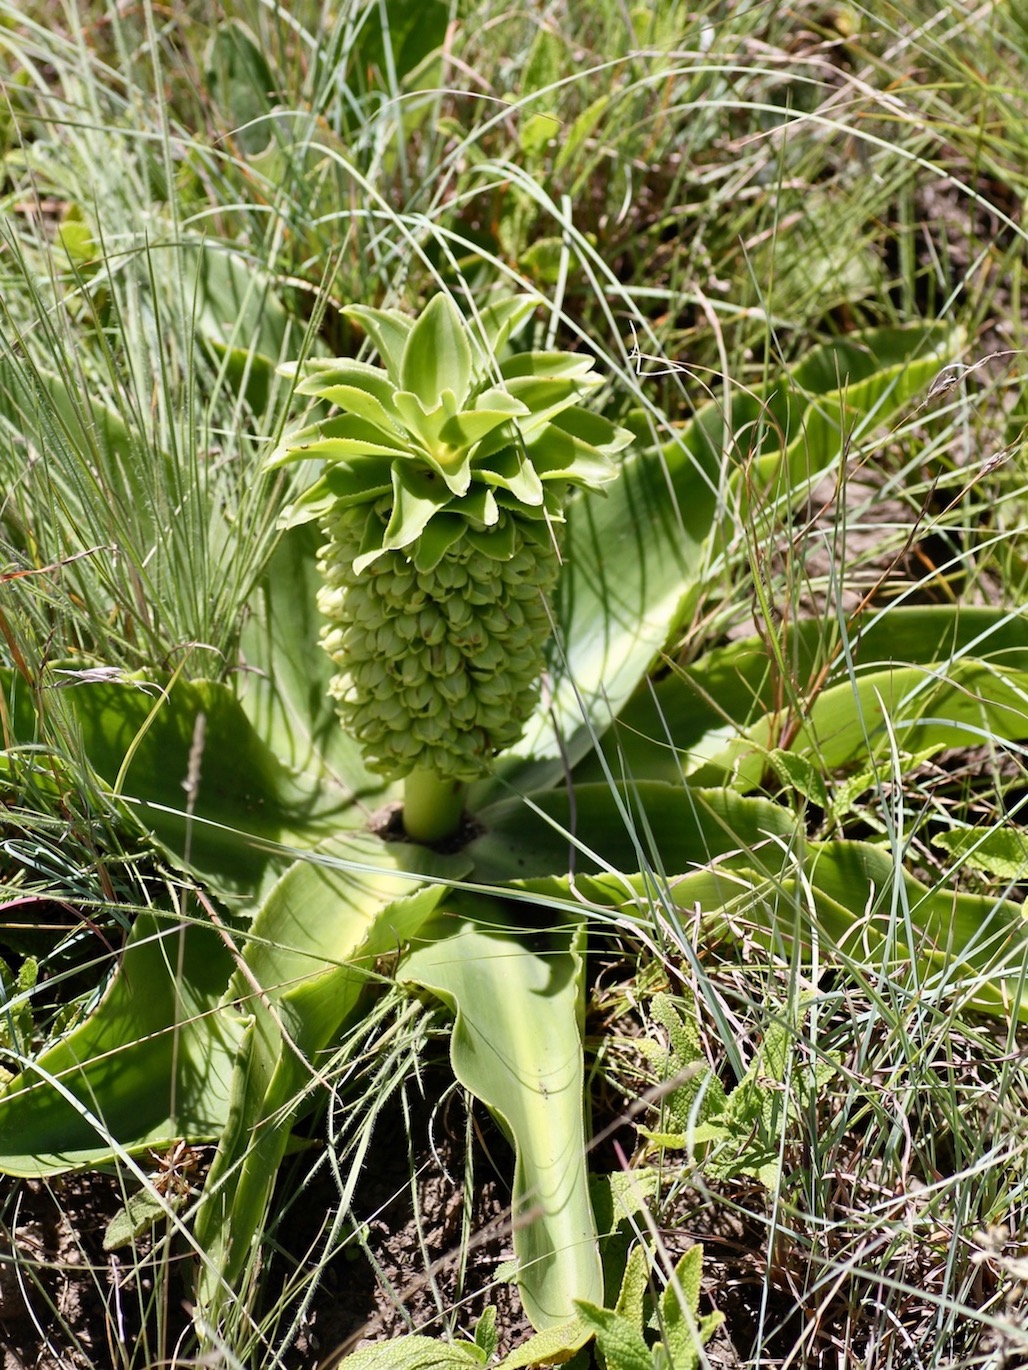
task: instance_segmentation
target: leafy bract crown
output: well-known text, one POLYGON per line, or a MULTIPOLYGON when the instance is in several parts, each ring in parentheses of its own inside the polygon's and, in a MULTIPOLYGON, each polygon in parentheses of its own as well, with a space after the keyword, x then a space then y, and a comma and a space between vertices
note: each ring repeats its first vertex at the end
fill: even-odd
POLYGON ((326 462, 321 475, 284 516, 287 524, 323 517, 332 507, 366 504, 389 509, 388 519, 368 518, 352 565, 357 575, 385 552, 405 550, 421 571, 433 568, 464 533, 487 535, 490 545, 510 534, 506 511, 530 518, 562 522, 564 497, 569 486, 599 488, 617 474, 612 458, 632 436, 582 407, 578 401, 600 382, 589 356, 553 350, 504 353, 509 340, 527 322, 539 301, 527 294, 505 298, 465 319, 449 294, 435 295, 415 321, 398 311, 353 305, 343 312, 361 326, 377 347, 383 367, 348 359, 307 361, 297 391, 330 403, 343 412, 287 436, 270 460, 271 467, 314 457, 326 462))

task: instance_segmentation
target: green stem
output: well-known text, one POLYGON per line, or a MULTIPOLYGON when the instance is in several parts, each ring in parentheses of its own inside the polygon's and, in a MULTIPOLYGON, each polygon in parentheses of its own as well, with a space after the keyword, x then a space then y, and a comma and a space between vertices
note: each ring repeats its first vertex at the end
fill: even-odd
POLYGON ((462 818, 466 786, 462 781, 441 778, 433 771, 415 770, 405 780, 404 824, 407 834, 412 840, 424 843, 432 843, 452 835, 457 831, 462 818))

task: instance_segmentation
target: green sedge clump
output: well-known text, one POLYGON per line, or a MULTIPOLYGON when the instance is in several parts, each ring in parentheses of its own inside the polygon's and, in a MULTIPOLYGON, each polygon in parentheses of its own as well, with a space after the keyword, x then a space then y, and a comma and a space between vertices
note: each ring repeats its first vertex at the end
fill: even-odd
POLYGON ((392 778, 427 773, 443 781, 466 782, 488 771, 495 754, 517 742, 538 700, 545 648, 551 632, 550 601, 559 569, 559 532, 570 487, 600 487, 617 473, 612 458, 631 436, 583 407, 580 401, 599 383, 591 358, 561 351, 512 351, 508 344, 539 304, 533 296, 509 297, 465 318, 449 295, 438 294, 414 321, 398 311, 352 306, 344 312, 362 327, 377 349, 382 366, 355 360, 313 360, 305 364, 297 390, 341 412, 288 435, 270 460, 272 465, 318 458, 324 463, 320 476, 285 515, 287 524, 318 518, 327 538, 320 555, 323 644, 338 669, 332 688, 343 724, 361 744, 370 767, 392 778))

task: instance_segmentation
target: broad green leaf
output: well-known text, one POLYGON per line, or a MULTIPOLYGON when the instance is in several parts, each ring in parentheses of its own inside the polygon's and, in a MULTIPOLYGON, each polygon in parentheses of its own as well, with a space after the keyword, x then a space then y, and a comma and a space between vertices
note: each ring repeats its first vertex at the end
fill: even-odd
POLYGON ((531 1370, 535 1367, 548 1367, 565 1363, 583 1346, 592 1339, 593 1334, 579 1315, 561 1323, 538 1332, 502 1360, 495 1370, 531 1370))
MULTIPOLYGON (((23 1044, 31 1040, 34 1028, 34 1017, 32 1005, 33 993, 39 980, 39 960, 34 956, 27 954, 14 975, 5 960, 0 957, 0 1062, 9 1048, 14 1059, 24 1050, 23 1044)), ((17 951, 17 935, 5 919, 4 942, 8 952, 17 951)), ((15 1074, 0 1065, 0 1088, 15 1074)), ((11 901, 7 898, 4 903, 8 919, 13 910, 11 901)))
POLYGON ((475 1325, 474 1334, 475 1345, 483 1352, 485 1361, 489 1360, 496 1354, 499 1343, 499 1334, 497 1328, 497 1311, 495 1305, 488 1305, 475 1325))
POLYGON ((401 365, 404 349, 414 322, 397 311, 375 309, 369 306, 351 305, 342 311, 346 317, 357 321, 374 343, 394 389, 401 386, 401 365))
POLYGON ((544 486, 531 463, 523 459, 513 447, 507 447, 490 456, 486 464, 479 465, 474 460, 479 480, 511 492, 519 505, 542 506, 544 499, 544 486))
POLYGON ((777 1021, 770 1024, 746 1074, 730 1094, 720 1117, 714 1120, 714 1126, 723 1130, 720 1147, 705 1159, 704 1168, 710 1177, 727 1178, 741 1174, 753 1175, 771 1193, 777 1193, 781 1180, 781 1151, 782 1129, 796 1106, 785 1090, 789 1045, 789 1031, 784 1023, 777 1021))
POLYGON ((680 1259, 661 1299, 661 1314, 660 1323, 664 1344, 668 1370, 694 1370, 701 1362, 702 1348, 725 1319, 719 1311, 700 1317, 699 1310, 703 1256, 703 1247, 695 1244, 680 1259))
POLYGON ((405 548, 422 533, 436 513, 445 507, 451 500, 451 493, 427 471, 420 472, 397 464, 392 471, 393 493, 392 513, 384 534, 381 547, 356 559, 354 563, 354 572, 358 574, 383 550, 405 548))
MULTIPOLYGON (((542 302, 542 298, 531 294, 518 294, 504 297, 485 307, 472 317, 472 325, 476 341, 488 357, 493 357, 502 352, 511 338, 521 331, 535 310, 542 302)), ((505 376, 509 374, 505 368, 509 363, 510 358, 501 365, 501 373, 505 376)), ((539 354, 527 353, 520 356, 533 356, 539 354)), ((554 354, 564 357, 565 353, 554 354)))
POLYGON ((614 854, 606 874, 588 851, 562 837, 571 816, 560 795, 536 795, 531 802, 556 823, 554 828, 525 811, 525 842, 515 831, 510 800, 483 811, 495 829, 469 847, 477 880, 509 880, 559 907, 588 901, 651 920, 654 901, 670 899, 701 935, 717 939, 745 935, 779 954, 787 944, 809 945, 816 934, 821 951, 905 976, 915 972, 918 982, 941 994, 951 986, 972 1006, 993 1013, 1028 1018, 1025 978, 1028 961, 1028 925, 1017 903, 923 884, 897 864, 891 852, 859 841, 810 842, 784 809, 765 800, 744 798, 727 791, 691 791, 650 784, 633 787, 654 822, 636 846, 635 874, 631 874, 633 845, 618 812, 616 790, 604 807, 599 786, 581 786, 577 792, 576 828, 590 835, 592 849, 614 854), (559 874, 561 859, 575 877, 559 874))
POLYGON ((498 507, 493 490, 483 485, 478 484, 472 487, 463 499, 454 502, 450 507, 467 521, 485 525, 487 531, 497 522, 498 507))
POLYGON ((154 1228, 157 1223, 183 1207, 185 1196, 170 1194, 166 1197, 147 1187, 130 1195, 124 1205, 107 1224, 103 1240, 103 1250, 107 1253, 124 1248, 154 1228))
MULTIPOLYGON (((315 816, 324 807, 334 826, 348 826, 348 813, 359 823, 358 804, 382 793, 383 781, 365 770, 358 745, 344 733, 327 689, 336 668, 318 643, 322 622, 315 599, 322 580, 317 570, 317 550, 323 538, 315 529, 299 528, 283 534, 253 597, 252 610, 242 632, 240 647, 247 669, 238 676, 241 706, 256 735, 288 773, 299 792, 306 816, 294 812, 289 826, 298 845, 309 846, 326 832, 315 816), (305 841, 309 823, 314 831, 305 841)), ((220 768, 231 772, 236 764, 228 752, 212 758, 220 768)))
POLYGON ((502 412, 514 417, 524 414, 525 410, 523 404, 512 395, 508 387, 497 385, 478 390, 474 396, 475 410, 502 412))
MULTIPOLYGON (((573 799, 564 791, 543 791, 523 799, 505 799, 483 809, 479 815, 486 832, 467 847, 478 882, 487 883, 602 870, 633 872, 652 870, 675 875, 718 858, 728 851, 742 853, 737 859, 759 866, 760 858, 752 853, 767 848, 772 837, 790 845, 796 834, 795 818, 780 806, 764 800, 746 799, 724 790, 693 790, 681 785, 652 782, 621 788, 599 782, 576 787, 573 799)), ((780 862, 779 847, 771 848, 774 865, 780 862)))
POLYGON ((347 1355, 340 1364, 350 1370, 448 1370, 452 1367, 482 1367, 487 1360, 478 1346, 466 1343, 450 1343, 424 1336, 410 1336, 389 1340, 347 1355))
POLYGON ((199 1275, 198 1301, 212 1319, 243 1277, 294 1122, 319 1085, 317 1058, 355 1007, 377 957, 404 944, 420 927, 440 898, 445 886, 425 883, 417 871, 455 877, 466 868, 461 859, 440 857, 425 849, 385 844, 366 834, 350 834, 314 857, 298 861, 272 890, 253 923, 242 968, 229 986, 225 1006, 253 1017, 253 1036, 239 1059, 233 1082, 232 1110, 209 1173, 196 1219, 196 1236, 209 1257, 199 1275))
POLYGON ((1025 975, 1028 962, 1028 927, 1021 906, 1011 901, 958 892, 945 887, 929 888, 905 872, 897 889, 892 853, 865 843, 836 841, 810 845, 810 877, 819 915, 842 949, 861 960, 880 957, 883 963, 901 968, 915 956, 921 981, 942 986, 961 980, 975 985, 969 1001, 977 1008, 1028 1019, 1028 997, 1025 993, 1025 975), (907 944, 905 926, 908 918, 915 938, 913 947, 907 944))
MULTIPOLYGON (((533 372, 522 376, 513 376, 508 379, 506 389, 513 396, 525 407, 525 413, 532 415, 522 425, 525 438, 529 442, 541 427, 581 399, 583 385, 587 383, 598 383, 598 378, 590 377, 568 367, 563 375, 556 376, 540 375, 533 372)), ((572 354, 574 361, 579 359, 572 354)))
POLYGON ((479 409, 460 412, 445 421, 439 432, 439 441, 456 452, 464 452, 503 425, 509 423, 511 418, 511 411, 479 409))
MULTIPOLYGON (((812 885, 818 919, 844 953, 901 975, 914 957, 919 982, 943 989, 949 984, 966 986, 967 1002, 980 1010, 1028 1019, 1028 999, 1025 994, 1025 973, 1028 960, 1028 929, 1020 905, 942 888, 930 889, 905 872, 898 886, 890 853, 860 842, 835 842, 811 849, 812 885), (908 943, 907 919, 912 930, 913 946, 908 943)), ((786 897, 797 898, 799 893, 794 884, 782 887, 786 897)))
POLYGON ((355 457, 351 460, 334 462, 327 467, 320 478, 311 489, 302 493, 296 503, 301 503, 307 498, 320 499, 323 494, 332 498, 325 512, 331 514, 331 502, 346 506, 361 503, 371 503, 391 490, 395 457, 379 456, 355 457))
MULTIPOLYGON (((289 313, 276 290, 274 281, 231 245, 208 241, 187 246, 186 271, 192 267, 189 258, 195 256, 196 334, 222 362, 222 366, 238 392, 243 393, 253 413, 262 415, 267 409, 278 366, 294 350, 304 326, 289 313)), ((267 143, 269 135, 254 133, 267 143)))
MULTIPOLYGON (((699 1283, 703 1270, 703 1247, 690 1247, 678 1264, 674 1269, 674 1275, 685 1298, 685 1304, 694 1315, 699 1305, 699 1283)), ((669 1284, 661 1300, 663 1311, 668 1312, 671 1303, 677 1303, 677 1292, 673 1285, 669 1284)))
POLYGON ((554 171, 559 173, 566 167, 581 167, 572 193, 573 197, 578 187, 587 180, 595 164, 595 153, 591 158, 587 151, 587 145, 606 115, 614 97, 612 93, 605 93, 597 98, 578 115, 563 134, 554 161, 554 171))
POLYGON ((575 1298, 602 1300, 603 1287, 595 1224, 589 1197, 583 1111, 584 1077, 581 1036, 582 953, 580 925, 565 925, 543 931, 517 924, 518 907, 493 899, 452 896, 423 930, 414 948, 401 961, 397 979, 419 984, 444 999, 456 1012, 450 1055, 457 1078, 498 1117, 515 1146, 514 1247, 518 1262, 518 1279, 526 1312, 537 1329, 560 1324, 573 1316, 575 1298))
POLYGON ((726 1103, 725 1090, 720 1080, 708 1063, 702 1049, 693 1005, 691 1016, 688 1008, 681 1015, 668 995, 657 994, 649 1006, 649 1016, 668 1032, 670 1050, 661 1072, 663 1082, 672 1082, 678 1077, 683 1077, 681 1082, 669 1091, 663 1101, 670 1127, 679 1132, 685 1133, 722 1112, 726 1103))
MULTIPOLYGON (((362 419, 398 441, 402 437, 395 419, 379 398, 365 388, 354 385, 336 384, 318 391, 321 398, 362 419)), ((379 370, 379 374, 384 378, 384 373, 379 370)), ((390 401, 393 396, 390 387, 390 401)))
POLYGON ((436 396, 434 404, 425 404, 417 394, 408 390, 396 390, 393 396, 393 403, 409 434, 413 436, 424 450, 425 456, 437 461, 440 442, 439 434, 443 425, 456 410, 456 399, 451 390, 447 392, 449 403, 444 403, 442 396, 436 396))
MULTIPOLYGON (((810 619, 788 627, 776 648, 790 675, 783 681, 766 642, 757 636, 711 652, 694 665, 670 675, 628 703, 606 744, 608 755, 631 774, 676 781, 691 772, 691 783, 701 783, 705 775, 721 777, 749 748, 772 745, 783 701, 811 713, 805 755, 821 772, 859 757, 867 738, 883 721, 873 687, 851 684, 851 661, 858 681, 876 676, 886 700, 896 700, 901 671, 907 671, 906 684, 917 691, 909 703, 922 717, 926 710, 926 692, 936 689, 935 718, 950 716, 950 704, 961 689, 954 676, 951 692, 932 683, 951 678, 951 664, 970 659, 1028 672, 1028 617, 1021 611, 956 606, 890 607, 887 614, 871 615, 841 643, 834 625, 810 619), (815 689, 824 669, 830 670, 819 695, 815 689), (820 703, 824 692, 832 692, 828 704, 820 703)), ((1015 704, 989 703, 992 685, 983 680, 985 710, 999 716, 1019 734, 1015 704)), ((978 726, 984 720, 980 706, 957 702, 959 717, 978 726)), ((967 745, 969 734, 957 739, 955 729, 941 721, 935 730, 950 745, 967 745)), ((600 772, 592 760, 581 769, 583 777, 592 778, 600 772)), ((934 730, 926 724, 911 735, 924 737, 934 730)), ((764 763, 753 757, 746 775, 764 763)))
MULTIPOLYGON (((990 735, 1014 741, 1028 737, 1028 670, 1014 670, 965 657, 945 667, 907 667, 865 674, 819 693, 792 741, 793 756, 807 759, 826 773, 871 755, 887 756, 893 745, 908 753, 935 747, 975 746, 990 735)), ((708 756, 691 756, 683 763, 695 782, 708 785, 728 776, 737 789, 759 787, 775 737, 780 736, 788 715, 769 714, 708 756)))
POLYGON ((64 220, 58 225, 57 234, 60 244, 74 268, 82 273, 88 273, 95 269, 101 254, 94 232, 89 223, 72 216, 79 211, 77 206, 70 208, 64 220))
POLYGON ((796 790, 803 798, 825 810, 829 808, 830 801, 822 767, 814 760, 796 750, 784 750, 775 748, 769 751, 766 758, 768 764, 783 784, 796 790))
POLYGON ((680 1013, 668 994, 661 992, 654 996, 649 1006, 649 1017, 664 1028, 668 1035, 672 1062, 674 1069, 669 1075, 694 1062, 704 1060, 700 1036, 694 1015, 680 1013))
MULTIPOLYGON (((321 398, 337 403, 336 391, 343 391, 347 396, 358 390, 370 400, 376 401, 381 411, 387 413, 391 410, 395 388, 387 373, 382 367, 348 358, 331 359, 316 357, 305 362, 302 378, 296 386, 297 393, 321 398)), ((296 369, 287 366, 282 369, 287 374, 296 369)))
POLYGON ((0 1172, 35 1177, 109 1162, 123 1153, 170 1146, 177 1139, 207 1140, 219 1134, 228 1116, 231 1073, 246 1024, 238 1013, 215 1011, 232 969, 231 956, 213 927, 148 914, 138 917, 119 966, 103 998, 88 1019, 36 1059, 0 1092, 0 1172))
POLYGON ((469 528, 467 532, 468 543, 485 557, 498 561, 506 561, 515 554, 515 526, 512 520, 508 520, 501 528, 496 526, 498 511, 495 502, 491 500, 487 508, 490 524, 481 530, 469 528))
POLYGON ((415 566, 418 571, 427 572, 434 570, 446 553, 467 531, 467 524, 463 517, 444 514, 434 517, 422 534, 415 555, 415 566))
POLYGON ((932 843, 951 855, 963 866, 1005 881, 1022 881, 1028 868, 1028 840, 1021 829, 1010 826, 987 829, 958 829, 933 835, 932 843))
POLYGON ((330 462, 370 456, 394 459, 405 453, 397 441, 394 445, 389 435, 353 415, 347 415, 329 420, 320 425, 320 435, 312 437, 296 447, 288 457, 275 455, 270 465, 316 457, 330 462))
POLYGON ((293 844, 306 849, 341 826, 360 821, 360 814, 349 814, 354 790, 327 784, 321 757, 311 757, 309 774, 288 771, 258 735, 230 688, 210 681, 182 682, 165 686, 136 676, 119 680, 87 679, 64 690, 64 698, 80 727, 83 753, 97 774, 174 855, 227 893, 253 895, 273 862, 273 844, 293 844))
POLYGON ((637 1242, 637 1234, 646 1221, 648 1207, 660 1191, 661 1180, 655 1168, 638 1166, 628 1170, 615 1170, 607 1174, 593 1174, 590 1178, 590 1193, 600 1235, 601 1257, 604 1275, 604 1306, 615 1305, 624 1283, 630 1251, 637 1242))
POLYGON ((603 1308, 589 1301, 579 1299, 575 1302, 581 1318, 585 1326, 592 1332, 610 1370, 653 1370, 653 1360, 643 1334, 613 1310, 603 1308))
POLYGON ((418 317, 408 335, 402 356, 400 377, 402 388, 413 392, 429 412, 439 405, 444 390, 450 390, 460 405, 468 394, 472 370, 472 355, 467 336, 467 324, 451 297, 443 291, 433 297, 418 317))
MULTIPOLYGON (((824 349, 793 384, 783 377, 764 395, 742 396, 732 410, 730 430, 718 405, 709 405, 663 450, 634 453, 605 497, 590 495, 574 500, 568 510, 569 533, 558 610, 562 657, 556 664, 555 694, 518 750, 524 756, 547 757, 559 752, 552 719, 563 736, 563 754, 577 762, 627 701, 657 654, 691 611, 723 552, 720 501, 725 496, 721 453, 768 408, 776 422, 766 421, 765 446, 773 454, 780 432, 796 440, 805 414, 816 404, 831 408, 834 388, 845 389, 849 405, 861 418, 845 435, 850 444, 896 414, 930 380, 954 345, 951 337, 920 328, 867 334, 859 345, 824 349)), ((842 450, 841 436, 812 418, 811 442, 794 449, 803 479, 791 490, 792 469, 782 468, 779 496, 800 498, 811 476, 828 468, 842 450)))
POLYGON ((531 114, 522 124, 518 136, 519 147, 530 164, 545 148, 559 136, 561 129, 561 122, 555 116, 543 113, 531 114))
MULTIPOLYGON (((897 882, 892 854, 865 843, 838 841, 811 845, 806 873, 819 927, 840 952, 862 965, 872 965, 902 976, 913 959, 918 982, 941 990, 950 985, 961 986, 962 999, 980 1010, 1028 1019, 1028 999, 1025 995, 1025 970, 1028 959, 1028 927, 1017 904, 942 888, 930 889, 905 872, 897 882), (908 921, 913 942, 907 936, 908 921)), ((790 917, 808 896, 797 880, 787 878, 775 892, 763 887, 763 904, 790 917)), ((792 934, 777 913, 777 935, 788 940, 792 934)), ((809 940, 803 929, 806 919, 801 919, 800 940, 809 940)))
POLYGON ((768 1026, 761 1044, 743 1078, 728 1097, 718 1078, 712 1074, 700 1049, 698 1031, 687 1015, 683 1019, 666 995, 656 995, 650 1007, 651 1016, 668 1030, 672 1048, 661 1075, 669 1082, 691 1064, 696 1068, 692 1078, 671 1091, 664 1103, 672 1131, 642 1129, 652 1150, 681 1149, 700 1156, 703 1172, 710 1178, 729 1178, 742 1174, 755 1176, 773 1193, 780 1180, 780 1153, 782 1126, 833 1073, 835 1066, 826 1060, 816 1069, 814 1080, 798 1077, 789 1081, 791 1093, 785 1091, 791 1033, 784 1022, 776 1020, 768 1026))
POLYGON ((649 1262, 645 1249, 637 1243, 632 1249, 626 1263, 623 1279, 614 1310, 629 1326, 642 1333, 644 1326, 644 1308, 648 1285, 650 1270, 649 1262))
POLYGON ((563 35, 549 26, 539 26, 532 41, 521 77, 520 87, 523 95, 532 97, 529 109, 546 111, 555 110, 561 97, 560 82, 568 70, 568 43, 563 35))
MULTIPOLYGON (((871 370, 872 358, 850 350, 837 353, 832 388, 821 393, 809 404, 783 415, 776 414, 774 401, 769 412, 777 419, 775 431, 787 437, 785 448, 765 452, 748 465, 732 474, 739 498, 737 516, 748 520, 752 515, 751 499, 755 496, 759 502, 803 486, 810 476, 824 468, 825 454, 841 450, 851 438, 872 424, 881 423, 896 407, 897 374, 894 367, 871 370)), ((915 366, 922 384, 935 376, 941 359, 937 352, 933 357, 919 359, 915 366)), ((827 379, 824 353, 810 358, 797 374, 827 379)), ((899 330, 887 330, 879 335, 879 344, 903 340, 899 330)), ((904 399, 913 393, 903 384, 904 399)))
POLYGON ((527 434, 527 454, 541 476, 556 476, 571 483, 605 488, 619 474, 608 454, 619 452, 629 444, 631 437, 629 430, 616 428, 605 420, 580 408, 574 408, 560 413, 537 434, 527 434))
MULTIPOLYGON (((422 89, 417 73, 429 57, 443 45, 451 15, 449 7, 443 0, 385 0, 362 14, 360 27, 351 60, 356 77, 363 81, 365 71, 375 73, 374 90, 389 89, 386 82, 392 72, 398 82, 409 88, 422 89)), ((439 83, 426 75, 429 89, 439 83)), ((398 93, 390 88, 391 95, 398 93)))
MULTIPOLYGON (((912 356, 919 356, 916 339, 921 336, 927 344, 944 348, 957 342, 945 329, 929 327, 887 326, 864 333, 856 333, 835 339, 830 345, 812 349, 796 364, 791 373, 801 391, 816 395, 830 395, 840 387, 844 389, 876 377, 884 366, 894 365, 912 356)), ((751 414, 763 406, 762 398, 754 402, 751 414)), ((781 411, 775 408, 776 422, 781 422, 781 411)))
POLYGON ((534 376, 550 379, 566 377, 583 378, 589 374, 594 364, 591 355, 557 351, 532 351, 524 353, 515 353, 500 364, 500 374, 509 382, 521 377, 534 376))
POLYGON ((290 435, 271 455, 266 463, 268 470, 314 458, 330 463, 363 458, 385 458, 391 461, 407 454, 407 446, 404 438, 396 432, 395 427, 381 428, 359 415, 346 412, 310 425, 290 435))

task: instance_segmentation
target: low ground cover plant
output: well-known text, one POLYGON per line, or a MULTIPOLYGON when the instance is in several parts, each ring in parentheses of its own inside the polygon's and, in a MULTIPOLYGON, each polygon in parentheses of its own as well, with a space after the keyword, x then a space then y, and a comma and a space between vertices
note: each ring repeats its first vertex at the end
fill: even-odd
MULTIPOLYGON (((99 1330, 54 1292, 61 1269, 23 1216, 48 1194, 65 1222, 83 1192, 111 1194, 104 1220, 72 1234, 121 1364, 171 1363, 673 1367, 761 1363, 957 1364, 1022 1348, 1024 1101, 1023 747, 1028 731, 1016 291, 1024 238, 997 188, 1017 186, 1017 158, 983 114, 977 141, 954 132, 961 100, 993 110, 1003 81, 952 67, 961 14, 804 9, 799 31, 764 9, 480 13, 388 5, 226 6, 211 29, 178 10, 6 15, 5 284, 0 336, 3 899, 0 951, 4 1306, 20 1346, 72 1364, 96 1363, 99 1330), (389 1269, 374 1237, 395 1194, 376 1199, 396 1152, 409 1174, 416 1269, 389 1269), (962 245, 925 225, 934 194, 966 228, 962 245), (940 79, 904 85, 895 63, 907 43, 940 79), (426 1177, 454 1185, 453 1226, 426 1204, 426 1177), (491 1232, 474 1205, 495 1189, 491 1232), (871 171, 854 183, 847 139, 871 171)), ((1023 51, 1018 17, 996 11, 995 63, 1023 51)))

